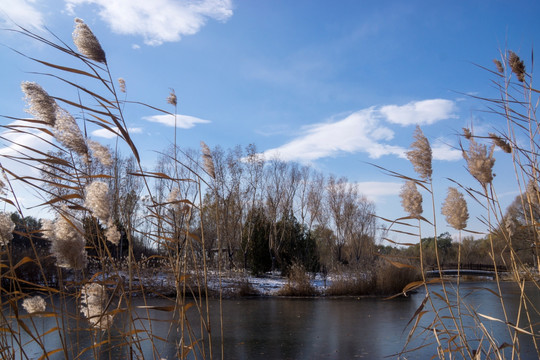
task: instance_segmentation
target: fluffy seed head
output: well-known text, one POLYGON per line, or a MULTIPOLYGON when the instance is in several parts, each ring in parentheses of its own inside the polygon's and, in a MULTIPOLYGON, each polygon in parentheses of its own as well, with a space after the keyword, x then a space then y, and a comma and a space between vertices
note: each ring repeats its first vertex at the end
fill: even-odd
POLYGON ((414 181, 409 180, 405 183, 400 192, 401 202, 403 208, 409 215, 413 217, 417 217, 421 215, 423 211, 422 206, 422 196, 418 190, 414 181))
POLYGON ((516 227, 516 223, 512 217, 510 216, 506 216, 504 219, 504 225, 509 237, 512 237, 515 233, 516 227))
POLYGON ((509 53, 508 62, 512 70, 512 71, 517 77, 520 82, 524 82, 525 80, 525 66, 523 62, 519 57, 519 56, 512 51, 509 51, 509 53))
POLYGON ((177 95, 176 97, 175 92, 172 88, 171 91, 168 97, 167 98, 167 103, 168 103, 174 106, 177 106, 177 95))
POLYGON ((105 53, 100 44, 98 40, 93 33, 90 28, 86 25, 82 19, 76 18, 75 21, 75 29, 72 35, 75 44, 80 53, 93 60, 102 63, 106 63, 106 58, 105 53))
POLYGON ((0 195, 5 196, 7 194, 5 189, 6 187, 5 183, 0 178, 0 195))
POLYGON ((126 84, 124 79, 123 78, 119 78, 118 81, 120 87, 120 91, 124 93, 126 93, 126 84))
POLYGON ((169 203, 179 201, 180 191, 178 187, 174 187, 169 194, 167 201, 169 203))
POLYGON ((22 302, 22 307, 30 314, 38 312, 44 312, 46 309, 46 303, 44 299, 40 296, 37 296, 39 295, 24 299, 23 304, 22 302))
POLYGON ((117 246, 121 238, 121 235, 117 228, 117 227, 110 218, 107 224, 107 228, 105 232, 105 236, 108 241, 117 246))
POLYGON ((463 195, 455 188, 451 187, 448 190, 448 194, 442 207, 441 212, 445 217, 448 224, 457 230, 461 230, 466 227, 469 216, 466 202, 463 195))
POLYGON ((56 117, 56 122, 53 131, 55 138, 67 148, 81 156, 86 157, 88 153, 88 149, 84 138, 78 125, 73 117, 65 110, 57 106, 56 117))
POLYGON ((50 126, 54 126, 56 119, 56 111, 57 105, 54 99, 38 84, 34 82, 22 82, 21 87, 22 90, 25 95, 25 101, 27 102, 28 106, 27 112, 35 117, 35 118, 45 122, 50 126))
POLYGON ((113 320, 113 316, 109 314, 105 314, 105 307, 108 301, 108 295, 105 286, 95 283, 90 283, 83 286, 81 290, 81 302, 80 311, 89 321, 92 327, 102 330, 106 330, 111 327, 113 320))
POLYGON ((475 178, 484 186, 493 180, 493 175, 492 170, 495 160, 493 157, 494 148, 494 144, 491 146, 488 154, 487 146, 482 144, 478 144, 474 139, 470 139, 469 151, 463 151, 463 156, 467 163, 468 169, 472 176, 475 178))
POLYGON ((214 179, 215 179, 215 171, 213 159, 209 148, 202 140, 201 143, 201 148, 204 164, 204 168, 207 173, 214 179))
POLYGON ((414 135, 415 141, 411 145, 411 150, 406 153, 406 155, 409 160, 413 165, 416 172, 420 175, 423 180, 430 181, 432 174, 432 150, 430 146, 429 142, 422 132, 421 128, 417 125, 414 135))
POLYGON ((504 73, 504 69, 502 64, 501 61, 497 60, 498 59, 493 59, 493 61, 496 67, 498 72, 502 74, 504 73))
POLYGON ((109 190, 107 183, 100 181, 94 181, 86 186, 85 206, 93 213, 93 215, 104 222, 106 222, 109 218, 110 213, 109 204, 108 190, 109 190))
POLYGON ((2 245, 7 246, 12 239, 13 239, 13 234, 11 233, 15 230, 15 225, 11 219, 11 215, 7 213, 1 211, 0 216, 0 246, 2 245))
POLYGON ((84 238, 81 234, 83 233, 82 226, 75 220, 68 221, 64 216, 58 216, 53 225, 53 233, 48 235, 51 242, 51 252, 56 258, 57 266, 79 270, 85 267, 87 263, 87 254, 85 248, 86 243, 84 238))
POLYGON ((88 147, 89 147, 91 151, 93 156, 104 166, 110 168, 113 164, 113 160, 110 152, 108 148, 100 144, 99 142, 88 139, 87 141, 88 147))
POLYGON ((493 133, 489 133, 489 136, 492 140, 494 144, 500 148, 506 153, 511 153, 512 151, 512 149, 510 145, 506 140, 499 136, 493 133))
POLYGON ((540 205, 540 187, 536 181, 535 179, 531 179, 527 185, 526 193, 528 201, 532 204, 536 205, 540 205))

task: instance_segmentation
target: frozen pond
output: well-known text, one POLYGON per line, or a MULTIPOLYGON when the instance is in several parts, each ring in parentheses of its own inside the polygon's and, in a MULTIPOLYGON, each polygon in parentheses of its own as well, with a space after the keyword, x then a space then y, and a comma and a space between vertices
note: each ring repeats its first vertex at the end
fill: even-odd
MULTIPOLYGON (((400 352, 408 334, 407 324, 424 298, 423 290, 409 297, 386 300, 374 298, 251 298, 223 301, 224 339, 225 359, 380 359, 400 352)), ((146 311, 138 308, 137 313, 142 319, 135 326, 140 330, 152 326, 152 333, 158 336, 154 341, 154 346, 148 341, 143 341, 140 350, 146 359, 177 359, 175 343, 179 336, 175 326, 170 327, 171 312, 151 310, 150 314, 153 319, 151 324, 145 319, 146 311)), ((124 339, 118 330, 111 331, 110 343, 116 346, 107 345, 92 347, 94 339, 90 339, 89 332, 83 329, 85 320, 64 319, 72 329, 66 343, 79 350, 91 347, 80 359, 130 359, 130 348, 121 345, 124 339)), ((461 292, 467 303, 480 313, 502 319, 499 299, 492 293, 482 288, 497 289, 494 282, 469 283, 461 284, 461 292)), ((219 302, 210 301, 210 312, 212 319, 213 358, 221 359, 221 343, 219 319, 219 302)), ((518 309, 519 291, 513 283, 502 283, 510 318, 513 322, 518 309)), ((496 322, 483 319, 484 324, 500 343, 509 342, 507 328, 496 322)), ((521 359, 537 359, 536 351, 529 337, 524 337, 521 343, 521 359)), ((402 357, 409 359, 427 359, 436 353, 435 346, 431 345, 402 357)), ((57 325, 53 318, 34 319, 36 328, 46 331, 57 325)), ((28 342, 23 349, 30 358, 40 358, 42 350, 28 342)), ((57 333, 51 333, 46 340, 47 351, 61 346, 57 333)), ((529 295, 533 304, 540 304, 540 293, 530 285, 529 295)), ((153 299, 151 305, 168 306, 170 301, 153 299)), ((126 333, 121 317, 117 317, 114 326, 126 333)), ((200 335, 199 322, 192 319, 193 334, 200 335)), ((419 327, 428 326, 432 318, 426 313, 419 327)), ((474 323, 468 317, 464 317, 466 324, 471 325, 471 334, 475 331, 474 323)), ((203 350, 208 357, 208 347, 195 351, 198 360, 203 350)), ((50 355, 50 359, 64 359, 63 353, 50 355)), ((413 340, 416 346, 424 344, 424 337, 413 340)), ((440 284, 430 287, 434 291, 440 291, 440 284)), ((187 311, 193 317, 197 312, 192 308, 187 311)), ((102 340, 107 340, 108 334, 104 332, 102 340)), ((140 331, 139 336, 143 337, 147 334, 140 331)), ((136 305, 143 304, 138 298, 136 305)), ((536 317, 533 321, 539 322, 540 318, 536 317)), ((187 358, 194 358, 193 353, 187 358)), ((29 341, 28 336, 23 342, 29 341)))

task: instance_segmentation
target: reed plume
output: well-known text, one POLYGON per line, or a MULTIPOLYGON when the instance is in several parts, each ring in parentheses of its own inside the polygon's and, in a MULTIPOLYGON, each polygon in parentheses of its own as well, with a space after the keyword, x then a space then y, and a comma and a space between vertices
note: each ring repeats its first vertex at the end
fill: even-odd
POLYGON ((201 144, 201 149, 203 157, 205 171, 214 179, 215 179, 215 169, 212 155, 210 150, 208 146, 202 141, 201 140, 200 146, 201 144))
POLYGON ((80 223, 73 219, 69 221, 63 216, 58 216, 53 225, 52 233, 47 227, 45 231, 49 232, 49 239, 51 242, 51 251, 56 259, 57 266, 79 270, 87 266, 87 254, 85 249, 86 241, 82 235, 83 231, 80 223))
POLYGON ((512 70, 512 71, 517 77, 520 82, 524 82, 525 80, 525 67, 524 63, 517 54, 512 51, 509 51, 508 61, 509 65, 512 70))
POLYGON ((13 235, 12 233, 15 228, 15 225, 12 220, 10 214, 1 211, 0 216, 0 245, 7 246, 12 239, 13 239, 13 235))
POLYGON ((504 68, 501 62, 502 61, 496 60, 498 59, 493 59, 493 63, 494 63, 497 69, 497 70, 500 74, 504 74, 504 68))
POLYGON ((532 179, 528 182, 526 192, 527 198, 529 203, 535 205, 540 205, 540 188, 537 182, 533 179, 532 179))
POLYGON ((96 37, 88 26, 82 19, 76 17, 75 22, 75 29, 72 35, 74 43, 81 54, 97 62, 106 63, 106 58, 105 53, 96 37))
POLYGON ((109 189, 108 185, 104 182, 100 181, 94 181, 86 187, 85 205, 93 214, 97 218, 106 223, 109 219, 110 212, 109 203, 109 198, 108 193, 109 189))
POLYGON ((80 310, 94 328, 102 330, 106 330, 110 328, 113 322, 113 316, 110 314, 105 314, 105 306, 108 300, 107 292, 105 286, 95 283, 90 283, 83 286, 81 290, 81 303, 80 310))
POLYGON ((46 302, 41 296, 37 295, 23 300, 22 307, 28 312, 26 313, 32 314, 38 312, 44 312, 46 309, 46 302))
POLYGON ((515 234, 516 228, 516 223, 512 217, 508 215, 504 218, 504 226, 507 232, 509 237, 511 237, 515 234))
POLYGON ((493 142, 493 143, 501 149, 506 153, 510 153, 512 152, 512 148, 511 146, 506 140, 499 136, 493 133, 489 133, 490 140, 491 138, 493 142))
POLYGON ((415 141, 411 145, 411 150, 406 153, 407 158, 410 160, 413 165, 415 170, 421 177, 423 179, 430 182, 432 175, 432 150, 430 146, 429 142, 422 132, 421 128, 417 124, 414 136, 415 141))
POLYGON ((68 149, 83 157, 86 157, 88 153, 88 148, 80 129, 72 115, 67 111, 57 106, 56 117, 56 122, 53 128, 53 133, 56 139, 68 149))
POLYGON ((463 128, 463 132, 464 134, 463 136, 468 140, 470 140, 472 138, 472 134, 470 130, 471 129, 465 128, 463 128))
POLYGON ((103 166, 109 168, 113 165, 113 161, 112 156, 108 148, 100 144, 99 142, 88 139, 87 144, 93 155, 103 166))
POLYGON ((481 185, 485 186, 493 180, 493 176, 492 169, 495 162, 495 158, 493 158, 494 144, 491 146, 488 154, 487 146, 476 142, 473 138, 471 138, 468 151, 463 150, 463 156, 467 163, 468 169, 471 175, 479 181, 481 185))
POLYGON ((118 245, 121 238, 121 235, 117 228, 117 227, 112 220, 110 218, 107 224, 107 228, 105 232, 105 236, 108 241, 115 245, 118 245))
POLYGON ((463 230, 467 226, 467 222, 469 215, 467 205, 463 195, 457 189, 453 187, 449 187, 447 196, 442 206, 441 211, 445 217, 448 224, 457 230, 463 230))
POLYGON ((410 180, 405 183, 400 192, 401 202, 403 209, 412 217, 417 217, 421 215, 423 211, 422 206, 422 195, 417 189, 415 182, 410 180))
POLYGON ((177 105, 177 97, 175 93, 174 89, 171 89, 171 91, 168 97, 167 98, 167 103, 168 103, 176 107, 177 105))
POLYGON ((124 79, 123 78, 119 78, 118 81, 120 87, 120 91, 123 93, 126 93, 126 83, 124 79))
POLYGON ((37 119, 43 121, 51 127, 55 125, 56 119, 56 113, 57 105, 54 99, 37 83, 25 81, 21 83, 21 88, 25 96, 25 100, 28 106, 26 111, 37 119))

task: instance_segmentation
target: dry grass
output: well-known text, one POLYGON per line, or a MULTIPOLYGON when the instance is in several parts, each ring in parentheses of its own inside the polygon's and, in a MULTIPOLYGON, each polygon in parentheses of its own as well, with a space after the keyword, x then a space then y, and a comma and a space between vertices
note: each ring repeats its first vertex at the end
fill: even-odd
POLYGON ((410 265, 399 267, 383 259, 379 259, 369 271, 365 268, 355 270, 347 269, 333 275, 331 285, 326 289, 325 294, 329 296, 390 296, 401 293, 408 283, 420 280, 420 274, 418 270, 415 266, 410 265))
POLYGON ((300 297, 309 296, 313 296, 317 295, 317 290, 311 285, 311 281, 309 275, 305 270, 304 267, 298 264, 293 264, 290 268, 288 278, 288 282, 278 291, 276 295, 281 296, 296 296, 300 297))

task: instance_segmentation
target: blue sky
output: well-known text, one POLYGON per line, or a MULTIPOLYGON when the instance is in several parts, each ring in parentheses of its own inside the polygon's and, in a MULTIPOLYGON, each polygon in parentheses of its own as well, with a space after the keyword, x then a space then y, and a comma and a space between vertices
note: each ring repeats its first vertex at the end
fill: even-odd
MULTIPOLYGON (((504 125, 502 119, 482 111, 486 106, 467 95, 490 97, 498 95, 491 83, 492 76, 475 64, 491 67, 500 50, 510 49, 516 52, 530 65, 531 52, 539 32, 540 1, 373 1, 205 0, 195 1, 173 0, 1 0, 0 21, 3 27, 13 27, 13 21, 39 32, 46 27, 65 41, 70 43, 74 17, 80 17, 91 27, 104 47, 113 76, 126 79, 128 98, 164 108, 170 88, 174 88, 179 100, 179 113, 185 117, 177 133, 180 146, 197 148, 202 139, 210 146, 220 145, 225 148, 253 143, 268 156, 279 154, 284 159, 308 163, 324 173, 347 177, 352 182, 360 183, 362 191, 375 200, 379 215, 389 218, 403 216, 398 195, 400 183, 366 163, 370 162, 409 175, 414 175, 412 166, 402 155, 411 142, 415 124, 420 125, 434 148, 434 181, 437 205, 443 201, 450 178, 471 186, 477 185, 464 169, 465 164, 456 148, 462 127, 473 124, 476 134, 483 135, 504 125)), ((0 53, 2 83, 0 87, 0 115, 25 116, 20 81, 37 81, 47 89, 48 80, 28 72, 43 70, 2 46, 0 53)), ((151 168, 156 152, 173 143, 172 128, 154 112, 137 107, 127 111, 128 123, 146 166, 151 168)), ((504 206, 512 201, 517 192, 509 159, 498 150, 495 156, 496 189, 504 206)), ((0 43, 53 62, 63 60, 49 49, 5 32, 0 32, 0 43)), ((99 132, 91 134, 94 139, 113 145, 114 139, 101 138, 99 132)), ((439 215, 439 232, 450 230, 439 215)), ((482 230, 480 223, 471 218, 471 229, 482 230)), ((480 209, 470 204, 472 218, 479 215, 480 209)))

